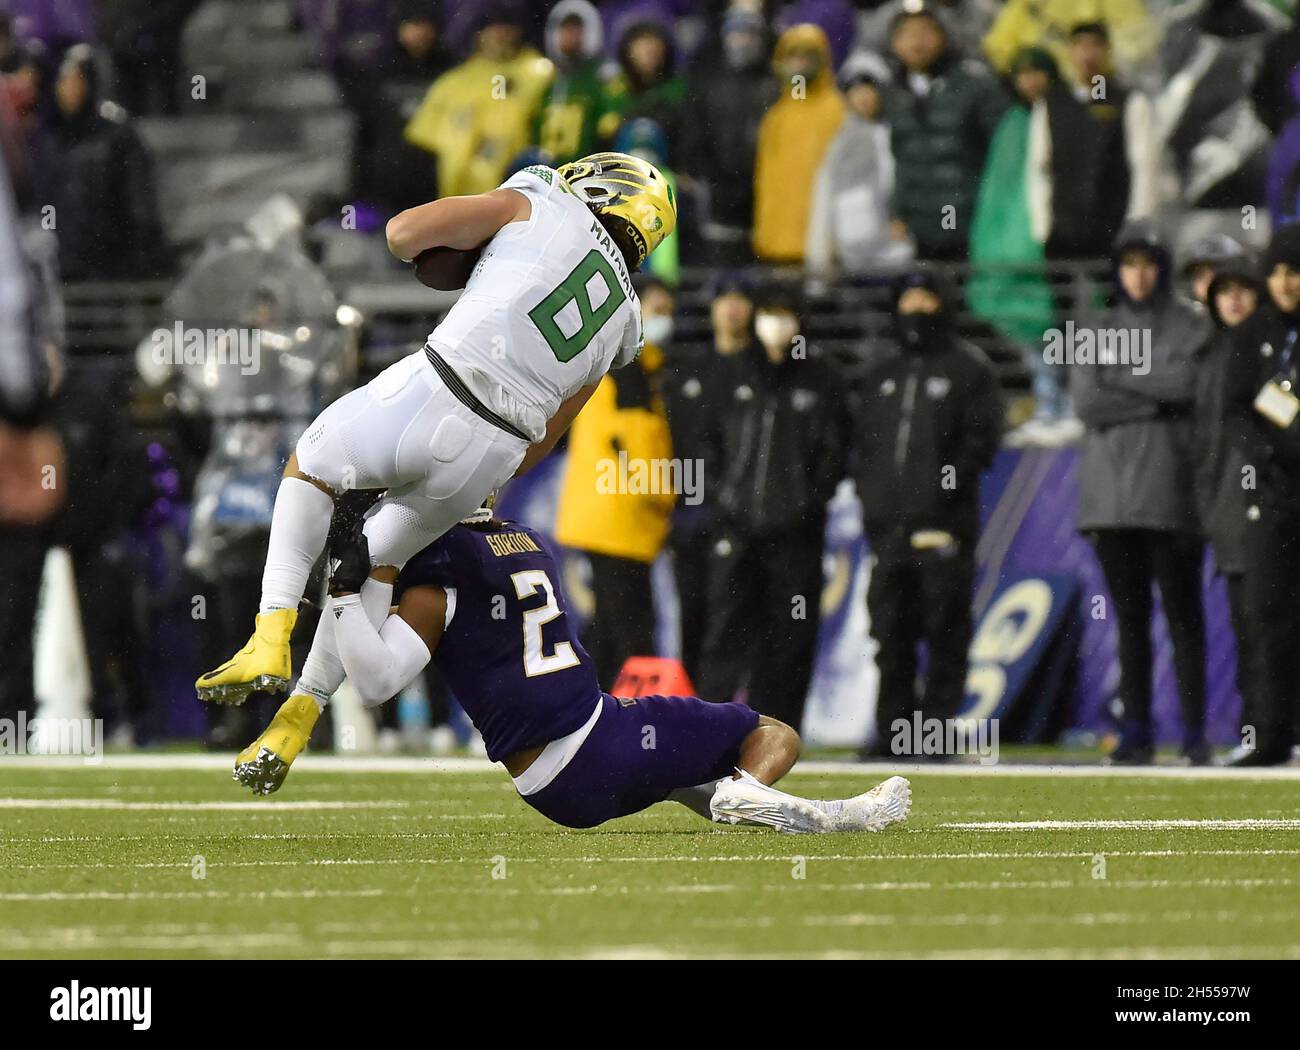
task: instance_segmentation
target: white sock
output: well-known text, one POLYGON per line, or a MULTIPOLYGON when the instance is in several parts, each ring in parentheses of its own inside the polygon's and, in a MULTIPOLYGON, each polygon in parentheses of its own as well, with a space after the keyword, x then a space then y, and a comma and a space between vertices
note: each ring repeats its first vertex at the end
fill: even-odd
MULTIPOLYGON (((311 648, 294 692, 312 695, 321 711, 341 685, 346 675, 339 655, 335 629, 335 619, 331 605, 328 601, 321 614, 311 648)), ((394 585, 369 578, 360 590, 360 601, 368 620, 377 628, 381 626, 389 614, 394 585)))
POLYGON ((263 578, 259 612, 264 613, 283 608, 298 608, 309 574, 326 541, 333 511, 333 499, 311 483, 298 478, 284 478, 280 484, 275 502, 263 578))
POLYGON ((669 800, 680 803, 707 820, 713 821, 710 805, 710 801, 717 787, 717 782, 711 781, 691 787, 677 789, 668 796, 669 800))
POLYGON ((304 663, 302 671, 293 692, 311 695, 316 701, 318 708, 323 711, 329 700, 341 685, 345 677, 341 661, 338 654, 334 628, 334 617, 328 601, 319 618, 310 651, 304 663))

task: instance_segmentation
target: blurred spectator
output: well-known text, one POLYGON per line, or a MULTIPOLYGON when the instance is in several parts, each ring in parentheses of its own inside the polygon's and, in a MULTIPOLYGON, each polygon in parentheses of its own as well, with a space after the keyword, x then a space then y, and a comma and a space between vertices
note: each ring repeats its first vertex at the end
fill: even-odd
POLYGON ((733 6, 722 21, 720 53, 707 52, 696 61, 689 75, 687 96, 691 119, 683 121, 679 166, 684 175, 689 176, 705 199, 702 235, 708 247, 708 261, 733 266, 750 256, 750 235, 754 212, 754 173, 760 122, 778 90, 769 71, 770 43, 766 24, 759 14, 733 6))
POLYGON ((551 10, 546 27, 546 53, 556 69, 555 77, 545 94, 537 118, 534 139, 547 165, 556 166, 595 152, 597 146, 598 124, 606 108, 606 92, 600 75, 603 29, 599 13, 588 0, 562 0, 551 10))
POLYGON ((58 376, 56 349, 46 343, 58 292, 36 269, 24 248, 24 215, 33 205, 9 108, 0 99, 0 143, 4 153, 0 169, 0 574, 6 582, 0 592, 0 641, 5 657, 5 671, 0 677, 0 718, 15 719, 20 711, 34 715, 33 678, 33 631, 49 521, 64 499, 65 489, 60 483, 66 467, 61 440, 48 423, 48 407, 58 376))
POLYGON ((1156 137, 1151 104, 1144 95, 1126 90, 1111 72, 1109 34, 1104 24, 1084 23, 1072 28, 1069 49, 1073 81, 1054 85, 1033 109, 1029 131, 1030 203, 1034 231, 1050 260, 1104 256, 1108 252, 1125 220, 1151 216, 1156 208, 1156 137))
POLYGON ((680 614, 681 660, 694 681, 699 681, 703 643, 710 621, 708 598, 709 571, 717 525, 715 472, 724 469, 719 448, 722 399, 732 393, 726 386, 724 359, 758 351, 753 330, 752 286, 744 274, 734 271, 719 274, 708 289, 712 346, 704 355, 685 357, 669 349, 663 376, 663 390, 676 460, 693 468, 700 485, 692 498, 680 500, 675 508, 670 539, 680 614))
POLYGON ((4 14, 0 11, 0 73, 4 78, 4 90, 20 119, 35 105, 41 79, 41 69, 37 56, 32 49, 18 44, 9 33, 9 26, 4 14))
POLYGON ((1240 766, 1263 766, 1287 763, 1296 740, 1300 693, 1300 606, 1295 599, 1300 590, 1300 428, 1295 391, 1300 384, 1300 226, 1292 225, 1275 233, 1266 261, 1268 301, 1233 332, 1234 345, 1225 372, 1224 413, 1232 423, 1244 428, 1249 469, 1243 551, 1243 604, 1250 618, 1250 681, 1247 689, 1255 733, 1230 764, 1240 766))
POLYGON ((957 718, 963 698, 972 625, 971 606, 979 522, 979 480, 997 450, 1004 417, 996 372, 982 352, 956 335, 957 296, 937 272, 922 268, 900 282, 894 311, 900 351, 872 368, 864 375, 853 468, 874 563, 867 598, 872 633, 878 645, 876 661, 880 673, 875 746, 863 756, 890 755, 894 721, 923 709, 926 718, 957 718), (917 697, 918 646, 926 644, 927 666, 923 696, 917 697))
POLYGON ((464 195, 490 191, 502 183, 512 159, 529 145, 534 118, 553 73, 551 62, 522 40, 522 18, 516 3, 498 2, 486 6, 478 29, 476 50, 471 57, 435 80, 405 129, 406 140, 437 158, 438 196, 464 195))
MULTIPOLYGON (((633 118, 621 126, 612 146, 615 150, 637 156, 656 166, 667 182, 672 196, 677 197, 677 177, 669 162, 669 144, 663 128, 655 121, 648 118, 633 118)), ((642 266, 642 272, 652 275, 672 286, 676 285, 680 277, 679 230, 675 229, 654 251, 642 266)))
POLYGON ((970 254, 973 271, 965 292, 972 311, 990 321, 1002 336, 1021 349, 1033 382, 1035 417, 1011 439, 1018 444, 1047 443, 1049 429, 1069 413, 1061 370, 1048 362, 1043 352, 1042 334, 1055 323, 1055 304, 1043 270, 1044 248, 1033 233, 1029 205, 1027 167, 1031 109, 1060 81, 1056 63, 1047 50, 1027 47, 1015 59, 1010 72, 1016 103, 1006 111, 996 129, 985 162, 975 209, 970 254))
POLYGON ((408 143, 402 133, 434 80, 453 65, 452 56, 441 41, 437 4, 431 0, 396 0, 391 28, 393 46, 387 58, 369 74, 370 87, 357 98, 358 129, 354 153, 356 165, 356 197, 395 212, 423 203, 437 196, 436 166, 427 152, 408 143))
POLYGON ((882 85, 889 81, 889 70, 878 56, 857 55, 840 74, 840 86, 846 101, 846 116, 822 163, 814 187, 805 261, 810 274, 830 279, 837 269, 857 274, 874 268, 896 266, 911 259, 912 244, 895 238, 891 224, 894 170, 888 126, 884 123, 882 85))
POLYGON ((826 36, 818 26, 804 24, 787 29, 777 41, 773 64, 781 94, 762 119, 756 152, 753 248, 761 259, 777 263, 800 263, 804 257, 816 173, 844 118, 844 101, 835 85, 826 36))
POLYGON ((667 29, 660 22, 648 20, 631 22, 620 39, 618 49, 619 70, 606 85, 606 111, 600 121, 599 131, 606 140, 612 140, 623 121, 641 117, 653 119, 664 129, 670 147, 678 141, 685 93, 685 81, 675 70, 675 58, 672 39, 667 29))
POLYGON ((708 622, 699 694, 717 700, 728 700, 748 677, 748 703, 756 710, 797 728, 801 723, 813 667, 823 584, 822 553, 828 501, 847 470, 847 452, 853 424, 842 381, 804 336, 799 304, 791 295, 773 287, 758 298, 754 322, 757 343, 724 359, 717 373, 720 407, 718 454, 707 463, 721 516, 709 576, 708 622))
POLYGON ((585 631, 584 645, 592 657, 602 684, 609 689, 627 657, 655 654, 654 617, 650 570, 667 537, 676 492, 660 484, 674 454, 658 378, 664 359, 662 343, 668 336, 655 319, 671 319, 675 306, 672 294, 663 283, 652 280, 640 290, 646 345, 635 363, 604 378, 569 432, 565 473, 554 532, 559 543, 585 552, 591 564, 595 612, 585 631))
MULTIPOLYGON (((39 231, 33 214, 39 203, 13 112, 0 97, 0 425, 4 429, 5 451, 19 457, 3 461, 9 470, 31 463, 24 455, 40 444, 32 430, 47 418, 49 402, 62 376, 62 304, 51 253, 43 250, 49 239, 39 231)), ((62 498, 43 488, 40 493, 29 491, 24 474, 5 471, 0 488, 0 520, 46 519, 62 498)))
POLYGON ((1153 584, 1158 586, 1171 640, 1184 734, 1182 756, 1195 765, 1209 760, 1204 733, 1205 696, 1205 644, 1201 589, 1203 546, 1195 506, 1192 407, 1195 396, 1195 356, 1209 334, 1206 316, 1172 292, 1172 263, 1166 244, 1148 221, 1127 225, 1116 241, 1113 256, 1117 305, 1088 325, 1096 347, 1111 347, 1109 356, 1098 348, 1094 362, 1074 361, 1070 374, 1077 413, 1087 427, 1080 466, 1079 529, 1092 540, 1113 600, 1120 662, 1121 736, 1111 761, 1122 764, 1148 764, 1153 758, 1151 617, 1153 584))
POLYGON ((1250 92, 1255 70, 1259 68, 1266 39, 1286 23, 1284 18, 1262 0, 1202 0, 1175 8, 1176 18, 1167 25, 1159 50, 1159 82, 1163 87, 1154 104, 1184 203, 1194 207, 1239 209, 1244 203, 1260 203, 1270 135, 1251 108, 1250 92))
POLYGON ((51 233, 43 227, 38 209, 42 207, 40 171, 32 165, 19 119, 6 95, 0 92, 0 241, 0 287, 3 291, 0 337, 0 421, 28 429, 45 417, 49 399, 58 388, 63 372, 64 318, 57 259, 57 245, 51 233))
POLYGON ((998 73, 1006 73, 1017 53, 1024 47, 1035 46, 1044 48, 1051 52, 1065 75, 1077 75, 1078 71, 1071 68, 1072 57, 1069 51, 1070 32, 1076 25, 1084 23, 1101 23, 1110 27, 1117 42, 1116 61, 1121 72, 1130 75, 1153 53, 1159 41, 1159 25, 1148 13, 1142 0, 1007 0, 983 42, 984 52, 998 73))
POLYGON ((60 266, 64 280, 121 280, 153 277, 166 269, 165 246, 158 214, 153 159, 121 108, 112 102, 100 102, 96 64, 89 45, 76 45, 63 59, 55 86, 57 113, 51 133, 57 154, 60 178, 52 193, 60 248, 60 266))
POLYGON ((130 554, 126 532, 137 524, 154 496, 142 440, 132 425, 129 385, 112 359, 72 358, 52 417, 67 451, 68 466, 63 479, 67 501, 53 525, 48 543, 67 549, 72 561, 91 683, 91 714, 105 721, 106 731, 121 743, 134 744, 136 730, 141 729, 151 690, 146 672, 147 632, 141 573, 130 554))
MULTIPOLYGON (((627 29, 635 23, 651 21, 665 27, 672 27, 674 31, 688 23, 699 14, 700 0, 602 0, 598 5, 604 25, 606 57, 617 60, 620 44, 627 29)), ((708 0, 715 5, 719 0, 708 0)))
POLYGON ((177 89, 182 31, 189 17, 201 4, 203 0, 100 0, 96 22, 97 38, 110 54, 116 75, 116 97, 127 112, 134 116, 172 115, 177 112, 177 89))
POLYGON ((475 50, 477 37, 486 17, 498 17, 504 7, 512 21, 520 26, 524 40, 542 42, 548 5, 527 0, 454 0, 445 7, 444 39, 450 49, 458 56, 468 55, 475 50))
POLYGON ((52 86, 53 76, 45 67, 35 48, 13 45, 0 58, 0 92, 11 109, 13 130, 20 139, 31 182, 44 188, 52 186, 59 176, 57 163, 54 158, 49 126, 54 108, 52 86))
POLYGON ((1181 274, 1187 285, 1189 295, 1192 300, 1212 310, 1209 294, 1209 287, 1220 268, 1226 264, 1244 265, 1247 253, 1242 245, 1232 237, 1220 233, 1199 238, 1188 246, 1182 257, 1181 274))
POLYGON ((396 26, 397 61, 389 68, 413 78, 417 75, 427 76, 437 72, 451 61, 450 53, 442 41, 440 28, 441 4, 436 0, 391 0, 391 25, 396 26))
POLYGON ((1300 7, 1294 7, 1291 24, 1265 42, 1259 67, 1252 86, 1251 95, 1256 115, 1269 131, 1276 134, 1297 111, 1297 102, 1291 87, 1292 73, 1300 63, 1300 7))
POLYGON ((1202 299, 1217 329, 1196 357, 1195 426, 1196 493, 1198 513, 1205 536, 1212 545, 1216 570, 1225 579, 1230 620, 1236 643, 1235 685, 1242 700, 1241 727, 1256 725, 1257 718, 1250 675, 1255 629, 1245 602, 1244 586, 1247 492, 1243 485, 1251 449, 1250 434, 1237 414, 1227 412, 1225 396, 1235 330, 1252 316, 1267 295, 1254 261, 1239 250, 1237 255, 1216 260, 1202 299))
POLYGON ((841 66, 847 58, 857 33, 855 6, 847 0, 794 0, 781 8, 774 21, 779 32, 800 24, 810 24, 818 26, 826 36, 830 49, 832 71, 841 66))
POLYGON ((680 614, 681 660, 696 682, 701 674, 701 651, 709 625, 708 580, 717 523, 716 493, 713 472, 724 468, 719 449, 722 398, 731 394, 725 384, 723 359, 758 351, 753 330, 752 284, 741 272, 722 272, 708 289, 712 346, 703 356, 683 357, 669 350, 663 376, 663 390, 676 460, 695 469, 700 486, 692 498, 677 502, 670 539, 680 614))
POLYGON ((23 46, 15 36, 11 16, 7 11, 0 9, 0 73, 7 75, 14 73, 27 57, 28 49, 23 46))
POLYGON ((1000 88, 977 63, 962 60, 951 48, 943 25, 930 7, 906 8, 894 22, 891 32, 891 52, 898 67, 893 85, 886 91, 886 115, 890 124, 896 171, 895 214, 901 225, 896 235, 908 234, 915 242, 918 256, 930 259, 962 259, 966 256, 979 178, 990 138, 1008 102, 1000 88))
MULTIPOLYGON (((981 43, 1000 8, 999 0, 932 0, 931 6, 938 17, 943 21, 955 49, 965 58, 976 59, 981 58, 981 43)), ((889 49, 891 28, 896 18, 910 6, 915 6, 915 0, 887 0, 880 5, 860 15, 856 47, 860 50, 882 53, 889 49)))

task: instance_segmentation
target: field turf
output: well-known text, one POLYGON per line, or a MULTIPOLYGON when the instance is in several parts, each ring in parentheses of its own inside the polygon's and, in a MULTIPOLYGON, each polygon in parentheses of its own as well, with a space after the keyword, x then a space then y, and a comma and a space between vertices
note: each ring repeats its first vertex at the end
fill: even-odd
MULTIPOLYGON (((0 773, 0 957, 872 957, 1300 957, 1300 782, 1294 769, 1272 777, 1034 773, 947 770, 913 774, 914 813, 907 825, 877 835, 785 836, 763 830, 719 829, 671 804, 583 833, 554 827, 519 801, 504 773, 471 764, 449 768, 305 760, 276 797, 257 801, 229 780, 222 759, 158 760, 159 768, 5 760, 0 773)), ((822 764, 782 785, 809 796, 844 796, 869 788, 890 770, 822 764)))

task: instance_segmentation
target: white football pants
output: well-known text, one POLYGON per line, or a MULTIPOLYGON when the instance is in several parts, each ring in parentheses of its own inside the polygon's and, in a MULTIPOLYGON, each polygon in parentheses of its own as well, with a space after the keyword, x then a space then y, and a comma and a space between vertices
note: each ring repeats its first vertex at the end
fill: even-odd
POLYGON ((401 565, 475 509, 514 474, 530 445, 475 414, 446 388, 421 349, 388 367, 366 386, 345 395, 325 409, 307 429, 297 444, 299 470, 336 491, 385 488, 389 490, 367 521, 365 528, 373 565, 401 565))

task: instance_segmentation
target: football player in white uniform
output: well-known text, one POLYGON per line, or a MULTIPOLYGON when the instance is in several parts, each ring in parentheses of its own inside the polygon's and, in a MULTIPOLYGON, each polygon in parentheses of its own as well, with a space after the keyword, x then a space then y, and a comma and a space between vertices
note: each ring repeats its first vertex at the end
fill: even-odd
MULTIPOLYGON (((397 568, 453 526, 510 477, 532 466, 552 448, 608 370, 634 360, 642 344, 640 308, 630 275, 676 226, 676 203, 670 185, 653 165, 624 153, 598 153, 555 169, 527 167, 490 193, 438 200, 398 214, 386 226, 391 253, 408 262, 429 248, 484 249, 459 299, 421 348, 326 408, 303 434, 285 470, 275 503, 255 633, 233 658, 196 680, 196 691, 202 700, 239 704, 254 690, 283 691, 292 677, 289 641, 309 572, 325 544, 337 496, 351 489, 387 489, 365 530, 374 565, 397 568)), ((391 588, 376 583, 362 599, 377 624, 387 616, 391 588)), ((322 624, 313 651, 333 660, 332 625, 322 624)))

